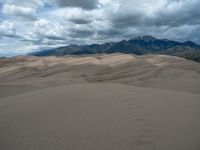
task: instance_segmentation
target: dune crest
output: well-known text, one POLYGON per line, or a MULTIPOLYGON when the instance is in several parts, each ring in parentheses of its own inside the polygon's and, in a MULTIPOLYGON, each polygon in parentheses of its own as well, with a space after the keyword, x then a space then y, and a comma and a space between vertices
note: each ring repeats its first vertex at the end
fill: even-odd
POLYGON ((111 55, 101 54, 103 55, 77 56, 55 57, 34 57, 30 56, 24 57, 16 57, 8 59, 1 59, 0 78, 2 89, 7 88, 9 86, 24 86, 40 88, 44 88, 54 86, 64 85, 89 82, 109 82, 120 83, 145 87, 173 90, 188 92, 199 93, 200 91, 200 65, 197 63, 176 57, 161 55, 154 55, 138 56, 126 54, 109 54, 111 55))

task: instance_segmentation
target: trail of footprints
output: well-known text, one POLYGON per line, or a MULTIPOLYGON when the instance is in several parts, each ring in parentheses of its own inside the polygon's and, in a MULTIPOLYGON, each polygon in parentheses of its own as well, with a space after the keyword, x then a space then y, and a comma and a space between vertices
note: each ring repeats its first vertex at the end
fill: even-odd
POLYGON ((125 96, 121 95, 119 95, 120 102, 122 102, 127 108, 129 112, 129 116, 130 114, 132 118, 133 118, 137 128, 136 135, 135 143, 136 147, 142 150, 146 150, 148 146, 148 150, 152 150, 161 149, 161 146, 156 144, 155 137, 153 130, 150 123, 148 119, 148 113, 140 112, 140 108, 139 107, 134 100, 131 100, 125 96))
POLYGON ((132 98, 131 100, 124 95, 120 95, 112 90, 112 89, 105 88, 103 89, 110 93, 116 95, 119 95, 120 102, 127 107, 128 111, 128 115, 133 119, 134 124, 136 128, 136 134, 134 138, 133 145, 135 145, 137 149, 138 150, 160 150, 164 149, 161 147, 163 147, 158 137, 155 133, 150 122, 149 117, 149 113, 143 112, 141 110, 140 106, 137 105, 136 100, 135 102, 132 98))

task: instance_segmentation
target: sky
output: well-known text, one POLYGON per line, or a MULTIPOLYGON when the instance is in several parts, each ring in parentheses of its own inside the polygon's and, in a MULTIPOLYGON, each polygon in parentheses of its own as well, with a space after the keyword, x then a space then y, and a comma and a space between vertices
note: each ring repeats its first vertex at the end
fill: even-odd
POLYGON ((179 41, 193 41, 200 44, 200 0, 0 0, 0 56, 10 56, 30 53, 39 50, 47 49, 72 44, 81 44, 104 43, 114 41, 119 41, 123 39, 129 39, 137 36, 150 35, 160 38, 164 38, 179 41))

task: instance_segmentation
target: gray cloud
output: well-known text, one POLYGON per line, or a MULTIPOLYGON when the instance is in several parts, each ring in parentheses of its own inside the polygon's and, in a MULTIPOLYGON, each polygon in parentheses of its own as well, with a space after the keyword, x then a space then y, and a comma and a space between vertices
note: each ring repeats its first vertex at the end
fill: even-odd
POLYGON ((98 1, 99 0, 56 0, 57 4, 62 7, 80 7, 84 9, 93 9, 97 7, 98 1))
POLYGON ((143 6, 144 1, 138 2, 134 0, 127 0, 124 4, 120 4, 121 7, 115 12, 110 14, 110 19, 116 27, 120 28, 125 28, 133 26, 137 27, 144 26, 171 26, 173 27, 187 24, 188 25, 200 24, 200 9, 198 8, 200 5, 200 1, 198 0, 181 0, 183 1, 175 0, 164 0, 156 2, 159 4, 153 4, 152 2, 153 0, 150 0, 149 3, 147 1, 143 6))
POLYGON ((72 29, 70 32, 70 37, 77 38, 87 38, 93 35, 95 33, 91 30, 87 30, 77 29, 72 29))
POLYGON ((88 24, 92 22, 92 20, 90 19, 84 18, 80 19, 82 18, 70 18, 72 19, 68 19, 76 24, 88 24))

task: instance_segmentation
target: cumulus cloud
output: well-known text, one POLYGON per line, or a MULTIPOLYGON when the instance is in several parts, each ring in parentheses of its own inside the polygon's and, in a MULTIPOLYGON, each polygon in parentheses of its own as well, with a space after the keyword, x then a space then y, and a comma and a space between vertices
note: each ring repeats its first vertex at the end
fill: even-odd
POLYGON ((13 23, 8 21, 3 21, 5 22, 0 23, 0 37, 6 36, 13 37, 11 36, 16 36, 16 34, 13 23))
POLYGON ((57 40, 64 39, 64 34, 66 33, 65 29, 64 25, 63 27, 60 23, 52 23, 49 21, 45 19, 40 19, 36 21, 35 20, 34 26, 35 24, 35 28, 34 30, 36 34, 40 37, 44 37, 49 39, 53 39, 57 40))
POLYGON ((59 23, 51 22, 45 19, 37 19, 33 24, 33 25, 32 29, 27 31, 28 32, 22 33, 20 35, 21 41, 28 42, 32 42, 33 44, 40 45, 47 45, 51 46, 52 45, 63 44, 63 43, 67 44, 66 41, 67 35, 67 31, 65 27, 59 23))
POLYGON ((56 11, 55 10, 52 14, 57 16, 61 18, 67 20, 65 21, 70 21, 76 24, 88 24, 92 22, 95 18, 96 17, 94 13, 90 13, 95 11, 90 11, 84 10, 80 8, 68 8, 66 9, 60 9, 56 11))
POLYGON ((4 5, 3 6, 2 13, 6 15, 7 16, 15 16, 28 19, 33 19, 36 11, 35 9, 28 7, 24 7, 11 4, 6 4, 4 5))

